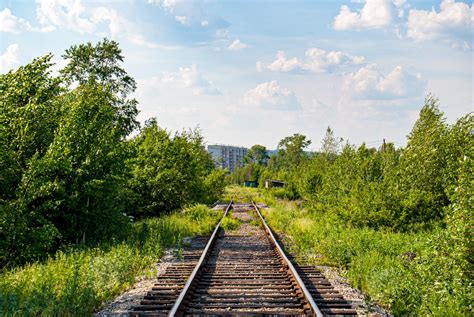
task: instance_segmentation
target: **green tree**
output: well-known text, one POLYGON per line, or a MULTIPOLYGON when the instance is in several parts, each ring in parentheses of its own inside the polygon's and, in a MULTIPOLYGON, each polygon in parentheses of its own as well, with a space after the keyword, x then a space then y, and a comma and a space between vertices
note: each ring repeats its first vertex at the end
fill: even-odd
POLYGON ((249 150, 244 158, 244 162, 246 163, 250 163, 251 162, 256 163, 260 165, 266 165, 268 161, 269 158, 266 147, 261 145, 253 145, 249 150))
POLYGON ((474 183, 473 154, 472 147, 459 162, 458 181, 450 197, 452 204, 446 208, 446 229, 435 231, 432 239, 429 243, 426 254, 421 255, 417 262, 419 270, 416 279, 424 282, 424 293, 429 293, 431 298, 430 302, 420 301, 420 314, 439 316, 457 315, 462 316, 470 316, 472 312, 472 299, 474 294, 472 286, 474 261, 473 252, 472 229, 474 225, 474 206, 473 194, 474 183))
POLYGON ((50 71, 52 54, 35 59, 30 63, 6 74, 0 76, 0 267, 9 266, 42 256, 53 247, 56 229, 50 222, 33 212, 29 213, 18 208, 18 196, 22 195, 20 185, 32 162, 45 154, 54 137, 55 132, 58 128, 60 116, 62 112, 60 80, 52 76, 50 71))
POLYGON ((231 182, 234 184, 241 184, 244 182, 245 178, 245 172, 244 167, 243 167, 239 164, 238 163, 235 167, 234 171, 230 174, 231 182))
POLYGON ((137 197, 137 216, 151 216, 177 209, 187 203, 209 200, 222 190, 224 174, 220 173, 212 173, 214 165, 210 156, 204 149, 202 136, 199 131, 176 133, 172 138, 166 130, 160 128, 155 119, 151 119, 146 124, 139 135, 133 139, 132 144, 138 154, 133 163, 133 176, 131 186, 137 197), (208 193, 210 184, 221 186, 208 193), (222 183, 218 178, 222 176, 222 183))
POLYGON ((474 127, 474 114, 470 113, 458 120, 449 130, 446 143, 448 148, 447 151, 447 164, 446 171, 443 176, 444 176, 445 190, 448 196, 452 196, 454 190, 458 184, 459 178, 462 173, 461 170, 461 166, 466 158, 464 157, 472 156, 472 152, 474 148, 474 139, 473 135, 474 127))
POLYGON ((210 203, 214 202, 220 198, 224 193, 225 186, 227 185, 226 181, 226 177, 229 172, 225 169, 215 168, 205 177, 204 182, 205 196, 200 200, 204 202, 210 203))
POLYGON ((61 91, 59 79, 51 76, 50 72, 52 54, 35 59, 29 64, 20 67, 15 71, 0 76, 0 201, 13 199, 18 186, 31 158, 36 155, 40 156, 44 155, 49 145, 52 141, 57 127, 62 108, 59 98, 61 91))
POLYGON ((306 136, 299 134, 295 134, 292 136, 286 137, 280 141, 277 148, 278 150, 278 158, 279 164, 288 169, 292 169, 298 166, 308 158, 304 151, 311 143, 311 141, 306 139, 306 136))
POLYGON ((128 198, 128 192, 125 183, 127 168, 126 161, 131 155, 124 138, 136 127, 136 100, 127 100, 127 95, 135 90, 135 83, 119 65, 123 60, 117 43, 105 40, 94 47, 90 44, 71 47, 64 56, 69 62, 59 79, 50 76, 51 55, 36 59, 31 63, 13 72, 1 76, 0 87, 2 94, 0 98, 0 147, 2 154, 0 161, 0 244, 2 265, 10 265, 41 258, 64 243, 95 242, 125 232, 129 219, 123 215, 128 198), (65 79, 74 86, 61 87, 65 79))
POLYGON ((115 41, 111 41, 106 38, 95 45, 89 42, 87 44, 73 45, 61 56, 69 62, 60 72, 68 83, 75 83, 79 85, 89 84, 100 85, 107 91, 110 92, 111 103, 117 108, 116 117, 119 126, 123 128, 123 134, 127 135, 139 125, 136 119, 138 113, 137 106, 138 102, 134 99, 127 99, 129 95, 135 91, 136 87, 136 82, 125 70, 121 65, 124 60, 119 44, 115 41))
POLYGON ((326 130, 326 134, 321 143, 322 143, 322 147, 321 148, 323 153, 332 158, 339 152, 343 140, 344 139, 340 138, 339 139, 334 136, 334 131, 328 126, 326 130))
MULTIPOLYGON (((467 289, 472 289, 469 284, 472 283, 474 262, 474 244, 472 238, 472 230, 474 226, 474 168, 473 163, 474 159, 474 147, 471 147, 464 158, 459 161, 459 176, 457 185, 452 193, 451 198, 453 202, 449 207, 447 213, 447 240, 452 250, 445 253, 451 257, 452 261, 448 261, 453 264, 458 268, 461 273, 458 277, 460 278, 460 283, 467 289)), ((466 298, 466 308, 469 300, 472 296, 466 298)), ((471 138, 471 145, 473 143, 471 138)))
POLYGON ((443 207, 447 205, 449 201, 445 191, 445 173, 447 165, 447 135, 448 131, 443 113, 439 109, 438 100, 429 95, 425 101, 425 105, 420 112, 420 116, 408 137, 408 144, 404 151, 400 162, 401 174, 401 184, 402 190, 405 194, 405 198, 402 202, 403 207, 403 212, 400 216, 408 222, 418 221, 427 222, 442 218, 443 207))
POLYGON ((127 174, 126 161, 131 155, 122 137, 121 128, 115 120, 116 109, 110 102, 110 93, 100 85, 85 84, 78 87, 65 98, 68 115, 61 120, 59 129, 45 156, 32 160, 28 173, 24 176, 20 187, 22 194, 19 201, 19 208, 25 212, 33 211, 53 223, 58 230, 63 242, 85 243, 99 241, 103 238, 109 238, 124 231, 128 218, 123 215, 124 207, 122 192, 127 174))

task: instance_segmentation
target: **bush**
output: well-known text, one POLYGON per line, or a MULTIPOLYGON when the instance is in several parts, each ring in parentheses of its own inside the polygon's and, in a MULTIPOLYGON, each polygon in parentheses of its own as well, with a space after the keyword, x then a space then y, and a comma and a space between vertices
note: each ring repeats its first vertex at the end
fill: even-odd
POLYGON ((195 221, 200 221, 204 219, 209 216, 209 213, 214 211, 209 211, 208 207, 204 205, 200 204, 196 205, 189 206, 183 209, 182 212, 186 217, 195 221))
POLYGON ((113 298, 135 283, 136 278, 144 274, 151 275, 155 274, 150 268, 151 264, 157 262, 166 245, 179 245, 183 237, 192 235, 209 233, 214 227, 222 212, 209 211, 203 204, 188 208, 185 212, 139 222, 134 225, 126 241, 101 245, 97 248, 59 252, 43 263, 38 262, 4 272, 0 277, 0 311, 6 315, 89 315, 100 307, 102 303, 113 298))
POLYGON ((136 197, 136 209, 133 214, 138 217, 156 216, 182 208, 185 204, 201 202, 209 202, 222 192, 224 184, 223 182, 225 175, 222 171, 214 171, 214 165, 210 155, 205 151, 199 130, 177 133, 173 136, 167 131, 159 127, 155 119, 148 121, 140 133, 129 143, 137 154, 132 161, 133 176, 130 182, 130 186, 136 197))
POLYGON ((211 156, 206 151, 199 129, 171 134, 158 126, 156 120, 151 119, 136 137, 128 138, 139 125, 137 121, 137 101, 129 96, 135 91, 136 83, 123 68, 124 58, 117 42, 105 39, 94 45, 90 43, 71 46, 62 56, 68 62, 57 77, 52 75, 52 54, 35 59, 30 63, 0 76, 0 269, 45 259, 66 246, 92 246, 112 240, 123 240, 132 226, 126 211, 139 218, 159 215, 177 210, 190 203, 206 203, 216 199, 223 191, 225 172, 215 170, 211 156))
POLYGON ((343 269, 352 285, 367 293, 371 298, 390 309, 394 315, 427 315, 448 316, 469 315, 472 295, 467 276, 462 278, 461 266, 455 264, 456 258, 453 253, 455 246, 440 246, 440 241, 450 241, 441 227, 433 232, 401 233, 389 231, 353 227, 345 224, 338 218, 327 218, 318 213, 296 208, 295 204, 283 201, 264 211, 265 217, 272 228, 290 236, 290 250, 298 255, 303 256, 314 264, 334 265, 343 269))

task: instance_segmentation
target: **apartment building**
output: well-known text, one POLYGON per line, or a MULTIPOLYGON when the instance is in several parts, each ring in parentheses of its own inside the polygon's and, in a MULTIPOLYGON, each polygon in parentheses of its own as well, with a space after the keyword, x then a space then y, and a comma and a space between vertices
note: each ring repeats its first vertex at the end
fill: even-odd
POLYGON ((216 145, 208 145, 207 150, 211 155, 216 165, 222 168, 226 168, 233 172, 238 165, 243 166, 243 161, 244 157, 247 153, 248 149, 244 147, 231 146, 227 145, 220 145, 214 144, 216 145))

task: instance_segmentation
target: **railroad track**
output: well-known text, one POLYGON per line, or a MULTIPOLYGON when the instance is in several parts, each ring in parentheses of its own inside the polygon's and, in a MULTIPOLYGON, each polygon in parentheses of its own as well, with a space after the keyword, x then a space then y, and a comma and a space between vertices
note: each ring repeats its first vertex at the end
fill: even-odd
POLYGON ((185 251, 183 262, 169 267, 141 302, 141 304, 134 307, 130 315, 135 316, 209 316, 236 315, 301 316, 356 315, 356 311, 351 306, 330 284, 319 271, 309 266, 298 266, 288 259, 261 214, 257 204, 238 204, 231 202, 226 206, 223 218, 227 216, 232 208, 232 216, 243 220, 240 230, 226 232, 221 227, 222 219, 204 246, 198 242, 194 251, 185 251), (201 252, 198 260, 196 252, 201 252))

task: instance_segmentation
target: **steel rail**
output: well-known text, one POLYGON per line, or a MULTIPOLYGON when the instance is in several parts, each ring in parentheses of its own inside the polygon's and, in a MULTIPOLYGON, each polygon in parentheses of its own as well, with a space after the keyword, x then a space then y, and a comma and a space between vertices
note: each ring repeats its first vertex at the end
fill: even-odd
POLYGON ((313 299, 310 293, 307 289, 304 283, 291 262, 287 257, 285 253, 278 243, 269 227, 261 214, 259 209, 257 205, 252 200, 252 204, 261 220, 266 231, 272 242, 288 267, 291 273, 294 277, 298 285, 301 289, 306 300, 309 304, 314 315, 318 317, 323 317, 322 313, 313 299))
POLYGON ((199 260, 187 281, 180 294, 178 298, 174 304, 168 315, 169 317, 175 316, 180 308, 187 293, 196 276, 203 265, 206 258, 208 252, 211 248, 221 224, 222 220, 227 216, 227 214, 233 203, 232 199, 225 211, 223 216, 217 225, 212 234, 208 242, 205 247, 199 260))

